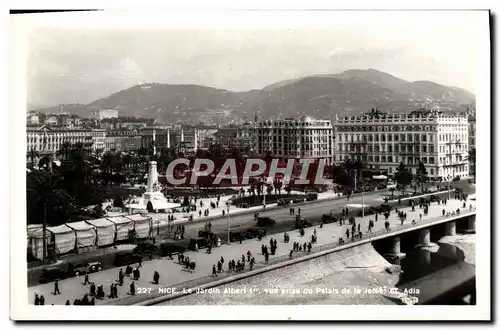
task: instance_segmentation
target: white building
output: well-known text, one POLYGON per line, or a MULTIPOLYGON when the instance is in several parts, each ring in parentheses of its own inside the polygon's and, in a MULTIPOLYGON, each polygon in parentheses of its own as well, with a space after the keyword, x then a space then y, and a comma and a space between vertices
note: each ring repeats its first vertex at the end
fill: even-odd
POLYGON ((52 154, 56 153, 64 142, 68 142, 72 144, 81 143, 85 146, 90 148, 93 150, 105 148, 105 141, 106 131, 99 129, 72 129, 53 127, 42 126, 42 127, 33 128, 29 127, 27 129, 27 153, 34 151, 41 155, 44 154, 52 154))
POLYGON ((373 112, 359 116, 336 118, 334 124, 336 132, 336 155, 335 160, 338 164, 347 158, 354 158, 361 159, 369 168, 386 172, 390 175, 394 174, 398 166, 402 161, 414 174, 420 161, 425 165, 429 176, 434 178, 441 177, 445 180, 458 176, 467 178, 469 169, 466 159, 468 150, 468 121, 466 115, 445 115, 434 111, 422 110, 416 111, 409 114, 387 114, 372 110, 373 112))
POLYGON ((255 147, 258 154, 265 155, 269 153, 274 157, 285 158, 299 158, 326 159, 328 165, 333 161, 334 145, 334 131, 330 120, 318 120, 307 116, 297 119, 292 118, 277 120, 268 120, 257 122, 255 128, 255 147))
POLYGON ((108 118, 118 118, 119 114, 119 110, 111 109, 101 109, 95 112, 95 117, 100 120, 108 118))

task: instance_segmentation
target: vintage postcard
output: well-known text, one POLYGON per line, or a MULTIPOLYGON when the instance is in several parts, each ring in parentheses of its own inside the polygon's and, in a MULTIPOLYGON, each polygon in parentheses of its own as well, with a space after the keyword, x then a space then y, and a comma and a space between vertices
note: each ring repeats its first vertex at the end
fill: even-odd
POLYGON ((10 16, 9 76, 11 155, 11 319, 20 320, 486 320, 490 318, 490 48, 489 11, 118 11, 18 14, 10 16))

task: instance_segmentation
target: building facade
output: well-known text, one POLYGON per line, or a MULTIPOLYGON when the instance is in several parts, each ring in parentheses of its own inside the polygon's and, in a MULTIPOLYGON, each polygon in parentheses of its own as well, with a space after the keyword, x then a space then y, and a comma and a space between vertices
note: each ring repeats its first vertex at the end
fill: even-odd
POLYGON ((62 144, 66 142, 73 144, 80 143, 93 150, 101 149, 105 149, 105 141, 106 131, 99 129, 69 129, 62 127, 51 127, 44 126, 40 127, 27 127, 27 153, 33 151, 41 155, 46 154, 54 154, 59 151, 62 144))
POLYGON ((111 109, 101 109, 96 111, 95 110, 94 116, 99 120, 111 118, 118 118, 119 114, 119 110, 111 109))
POLYGON ((111 150, 124 151, 135 151, 140 149, 142 145, 142 137, 137 130, 112 130, 107 132, 105 140, 105 150, 107 151, 111 150))
POLYGON ((362 160, 368 168, 382 171, 390 175, 394 174, 401 161, 410 170, 415 174, 420 160, 426 167, 429 177, 436 178, 441 177, 446 180, 459 176, 463 178, 468 176, 469 166, 466 160, 468 149, 468 121, 466 115, 445 115, 435 111, 421 110, 406 114, 387 114, 372 110, 372 112, 359 116, 337 118, 334 122, 335 129, 336 153, 335 161, 339 163, 348 158, 354 158, 362 160))
POLYGON ((258 154, 263 155, 269 154, 273 157, 286 158, 284 159, 295 158, 326 159, 328 165, 332 163, 334 158, 334 132, 331 121, 327 120, 318 120, 307 116, 297 119, 292 118, 277 120, 267 120, 255 122, 255 149, 258 154))
MULTIPOLYGON (((476 148, 476 120, 475 113, 474 115, 470 115, 468 118, 469 124, 468 128, 469 140, 469 149, 476 148)), ((469 161, 469 176, 473 177, 474 166, 472 162, 473 161, 469 161)))

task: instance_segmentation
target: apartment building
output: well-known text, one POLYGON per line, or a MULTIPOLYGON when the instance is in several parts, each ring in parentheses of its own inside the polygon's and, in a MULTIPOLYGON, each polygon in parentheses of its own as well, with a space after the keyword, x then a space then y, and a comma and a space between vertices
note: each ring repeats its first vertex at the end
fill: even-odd
POLYGON ((338 164, 347 158, 359 158, 371 169, 380 170, 390 175, 394 174, 398 166, 402 161, 414 174, 420 161, 426 166, 429 176, 435 178, 441 177, 446 180, 458 176, 463 178, 468 176, 469 165, 466 160, 468 149, 468 132, 469 128, 467 116, 454 114, 445 114, 435 111, 423 109, 406 114, 387 114, 372 108, 372 112, 357 116, 336 118, 334 122, 335 130, 336 155, 335 160, 338 164))
POLYGON ((332 163, 334 158, 334 131, 330 120, 320 120, 305 116, 298 119, 292 118, 259 121, 255 123, 255 148, 258 154, 265 155, 269 153, 274 157, 285 158, 301 158, 326 159, 328 165, 332 163))

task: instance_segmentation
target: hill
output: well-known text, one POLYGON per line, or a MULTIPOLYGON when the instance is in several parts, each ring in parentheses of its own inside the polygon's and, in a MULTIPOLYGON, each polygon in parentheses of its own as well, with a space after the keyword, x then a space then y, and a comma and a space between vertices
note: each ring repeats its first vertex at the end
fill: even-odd
POLYGON ((238 92, 197 85, 175 85, 154 83, 137 85, 93 102, 88 105, 64 106, 62 110, 87 117, 94 108, 111 108, 120 110, 120 115, 126 116, 153 117, 160 121, 170 123, 181 122, 195 124, 199 123, 222 124, 243 118, 252 119, 256 113, 262 118, 308 114, 320 118, 331 118, 336 115, 357 114, 367 111, 374 106, 389 112, 408 112, 423 106, 439 106, 445 110, 455 110, 461 108, 463 104, 475 104, 474 95, 460 88, 445 86, 427 81, 410 82, 377 70, 349 70, 336 74, 324 74, 278 82, 262 89, 243 92, 238 92))

